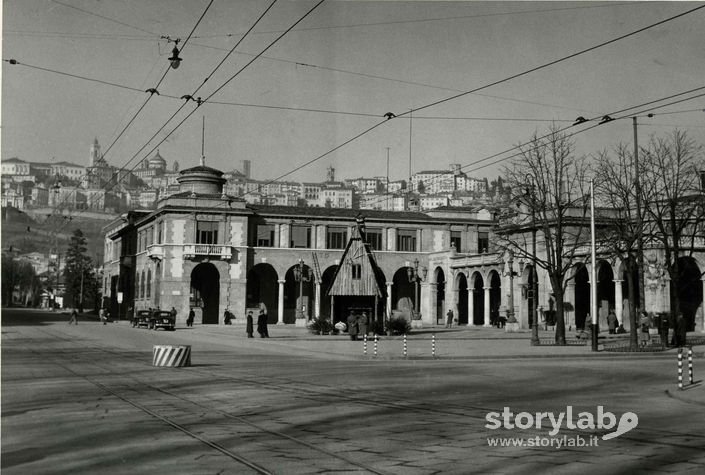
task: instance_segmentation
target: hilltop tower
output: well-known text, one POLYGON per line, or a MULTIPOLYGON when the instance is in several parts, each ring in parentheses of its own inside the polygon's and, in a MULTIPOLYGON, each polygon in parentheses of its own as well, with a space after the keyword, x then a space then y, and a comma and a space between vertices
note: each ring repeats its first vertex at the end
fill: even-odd
POLYGON ((97 163, 100 158, 102 158, 101 149, 97 137, 95 137, 93 143, 90 148, 89 166, 94 167, 97 163))

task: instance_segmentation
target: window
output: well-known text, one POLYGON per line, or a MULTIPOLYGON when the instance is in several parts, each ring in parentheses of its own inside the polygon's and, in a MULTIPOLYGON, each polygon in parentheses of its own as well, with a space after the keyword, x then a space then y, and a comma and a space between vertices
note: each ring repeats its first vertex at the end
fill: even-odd
POLYGON ((218 222, 212 221, 197 221, 196 238, 196 244, 218 244, 218 222))
POLYGON ((167 222, 163 221, 158 224, 158 228, 157 243, 161 245, 164 241, 163 242, 164 234, 164 230, 166 223, 167 222))
POLYGON ((311 248, 311 228, 308 226, 295 225, 291 225, 290 248, 311 248))
POLYGON ((400 229, 397 235, 397 251, 410 252, 416 252, 416 230, 400 229))
POLYGON ((451 231, 450 243, 452 248, 456 248, 454 249, 459 252, 462 250, 461 245, 461 232, 459 231, 451 231))
POLYGON ((489 247, 489 233, 487 232, 478 232, 478 253, 488 252, 487 251, 489 247))
POLYGON ((145 275, 144 270, 141 274, 140 280, 139 291, 140 298, 144 298, 145 296, 145 275))
POLYGON ((154 243, 153 239, 154 235, 152 226, 151 226, 146 230, 145 237, 145 249, 154 243))
POLYGON ((374 251, 383 250, 382 231, 383 230, 379 229, 367 228, 364 233, 365 242, 370 245, 370 249, 374 251))
POLYGON ((355 280, 360 280, 361 278, 361 272, 362 268, 361 264, 352 264, 351 268, 352 274, 352 279, 355 280))
POLYGON ((326 249, 344 249, 347 243, 347 229, 343 227, 328 227, 327 231, 326 240, 326 249))
POLYGON ((146 297, 147 299, 151 298, 151 281, 152 277, 151 273, 151 269, 147 271, 146 290, 146 297))
POLYGON ((256 247, 274 247, 275 243, 275 225, 257 225, 256 234, 256 247))

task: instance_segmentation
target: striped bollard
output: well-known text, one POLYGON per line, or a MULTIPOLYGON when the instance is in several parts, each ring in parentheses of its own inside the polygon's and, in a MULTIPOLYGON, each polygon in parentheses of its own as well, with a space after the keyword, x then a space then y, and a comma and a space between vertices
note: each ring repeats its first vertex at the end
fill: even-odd
POLYGON ((436 347, 435 334, 432 334, 432 356, 435 360, 436 354, 436 347))
POLYGON ((367 356, 367 334, 363 335, 363 352, 364 356, 367 356))
POLYGON ((678 387, 681 391, 683 388, 683 367, 682 369, 683 361, 683 353, 682 348, 678 348, 678 387))
POLYGON ((689 380, 689 384, 693 384, 694 382, 693 365, 693 352, 692 347, 688 347, 688 364, 689 380))
POLYGON ((378 349, 378 337, 376 333, 374 336, 374 355, 375 359, 377 357, 378 349))
POLYGON ((153 366, 162 367, 186 367, 191 366, 191 346, 154 345, 153 350, 153 366))
POLYGON ((403 357, 406 358, 407 358, 408 351, 407 344, 407 338, 406 334, 404 334, 403 339, 403 357))

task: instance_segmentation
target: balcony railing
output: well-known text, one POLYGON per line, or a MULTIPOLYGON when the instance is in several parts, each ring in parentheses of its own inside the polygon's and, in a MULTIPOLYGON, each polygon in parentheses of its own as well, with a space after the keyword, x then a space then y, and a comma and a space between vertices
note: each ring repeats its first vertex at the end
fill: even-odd
POLYGON ((232 257, 232 246, 219 244, 186 244, 184 247, 184 258, 189 259, 193 259, 197 257, 202 257, 215 258, 225 260, 230 260, 232 257))

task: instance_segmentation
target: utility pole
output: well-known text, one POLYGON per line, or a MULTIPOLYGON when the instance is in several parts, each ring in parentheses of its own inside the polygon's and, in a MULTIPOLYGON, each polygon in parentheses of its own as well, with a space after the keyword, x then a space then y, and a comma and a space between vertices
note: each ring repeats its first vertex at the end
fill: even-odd
POLYGON ((640 176, 638 151, 637 116, 633 116, 634 151, 633 155, 634 167, 636 201, 637 223, 637 266, 639 293, 639 306, 641 309, 645 308, 644 268, 643 249, 643 231, 642 210, 641 195, 640 176))
POLYGON ((596 259, 595 225, 594 197, 593 182, 591 178, 590 183, 590 196, 591 218, 591 268, 590 301, 590 305, 592 329, 591 328, 592 346, 592 351, 598 351, 598 332, 597 297, 596 259))
POLYGON ((407 185, 407 204, 406 209, 409 210, 411 189, 412 171, 412 131, 413 119, 412 115, 414 110, 410 110, 409 117, 410 121, 409 136, 409 179, 407 185))

